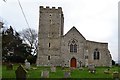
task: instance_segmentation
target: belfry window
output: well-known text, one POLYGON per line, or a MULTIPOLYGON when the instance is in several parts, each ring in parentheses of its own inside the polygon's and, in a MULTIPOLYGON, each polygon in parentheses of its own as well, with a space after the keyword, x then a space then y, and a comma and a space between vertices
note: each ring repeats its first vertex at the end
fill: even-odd
POLYGON ((74 52, 77 53, 77 45, 74 40, 73 40, 71 44, 70 45, 70 52, 74 52))
POLYGON ((95 50, 93 54, 94 60, 99 60, 100 56, 100 54, 98 50, 99 49, 95 49, 95 50))

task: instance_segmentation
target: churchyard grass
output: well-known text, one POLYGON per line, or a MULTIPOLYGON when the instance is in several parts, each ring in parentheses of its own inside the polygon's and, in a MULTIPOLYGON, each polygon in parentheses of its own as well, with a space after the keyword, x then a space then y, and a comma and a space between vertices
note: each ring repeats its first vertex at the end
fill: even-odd
POLYGON ((0 79, 2 76, 2 65, 0 65, 0 79))
MULTIPOLYGON (((109 68, 105 67, 97 67, 96 69, 96 73, 95 74, 91 73, 89 73, 87 68, 83 68, 83 70, 76 69, 72 71, 71 72, 71 78, 112 78, 112 74, 114 71, 118 71, 118 68, 120 69, 120 67, 115 67, 115 66, 111 68, 110 69, 111 73, 109 74, 105 74, 104 71, 105 70, 109 68)), ((62 71, 61 67, 57 67, 56 70, 56 72, 50 72, 50 67, 37 67, 33 65, 31 65, 31 69, 27 71, 27 78, 41 78, 41 72, 44 70, 48 70, 49 72, 49 78, 64 78, 64 71, 70 70, 68 69, 70 68, 66 68, 63 70, 62 71), (33 69, 33 68, 37 68, 38 69, 33 69)), ((14 70, 6 70, 6 66, 4 65, 2 65, 2 77, 5 78, 15 78, 15 70, 17 69, 18 65, 19 64, 14 64, 13 69, 14 70)))

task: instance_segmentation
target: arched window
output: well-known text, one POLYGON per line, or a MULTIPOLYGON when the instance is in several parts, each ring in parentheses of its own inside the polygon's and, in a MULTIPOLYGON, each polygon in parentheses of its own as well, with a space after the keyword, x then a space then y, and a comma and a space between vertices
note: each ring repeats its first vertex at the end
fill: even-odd
POLYGON ((100 56, 100 54, 98 50, 99 49, 95 49, 94 54, 93 53, 94 60, 99 60, 100 56))
POLYGON ((98 51, 97 54, 97 59, 99 59, 99 55, 100 56, 98 51))
POLYGON ((96 56, 96 52, 94 52, 94 59, 95 61, 97 57, 96 56))
POLYGON ((77 52, 77 46, 78 45, 74 44, 74 52, 77 52))
POLYGON ((70 52, 74 52, 77 53, 77 45, 74 40, 73 40, 71 44, 70 45, 70 52))
POLYGON ((73 44, 70 44, 70 52, 73 52, 73 46, 74 48, 73 44))

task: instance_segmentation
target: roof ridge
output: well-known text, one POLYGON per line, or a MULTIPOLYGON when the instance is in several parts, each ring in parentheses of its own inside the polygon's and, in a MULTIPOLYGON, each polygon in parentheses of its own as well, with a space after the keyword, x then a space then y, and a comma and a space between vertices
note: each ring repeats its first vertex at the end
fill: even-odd
POLYGON ((74 29, 86 40, 84 36, 79 32, 75 26, 73 26, 64 36, 68 34, 70 31, 74 29))

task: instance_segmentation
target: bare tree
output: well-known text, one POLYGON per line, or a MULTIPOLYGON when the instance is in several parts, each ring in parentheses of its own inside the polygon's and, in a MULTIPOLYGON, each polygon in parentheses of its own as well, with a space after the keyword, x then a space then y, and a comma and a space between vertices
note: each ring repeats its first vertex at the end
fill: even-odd
POLYGON ((29 28, 22 30, 21 35, 24 41, 24 42, 29 44, 33 52, 33 56, 34 55, 37 53, 38 41, 38 35, 36 30, 29 28))

